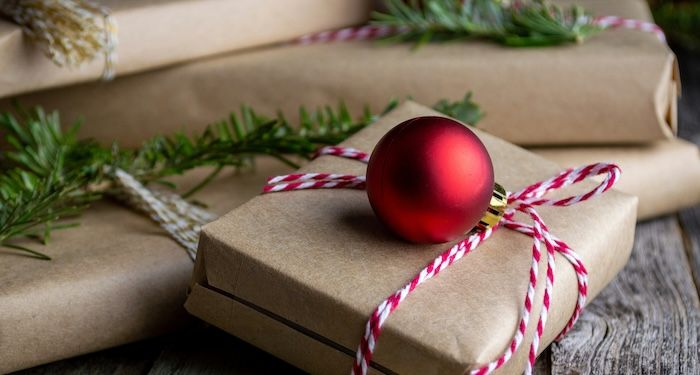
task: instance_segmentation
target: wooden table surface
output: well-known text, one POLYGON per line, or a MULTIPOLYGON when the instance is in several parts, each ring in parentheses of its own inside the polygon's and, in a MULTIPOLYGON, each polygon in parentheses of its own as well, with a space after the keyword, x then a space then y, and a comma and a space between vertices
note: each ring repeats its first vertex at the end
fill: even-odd
MULTIPOLYGON (((562 341, 553 344, 539 357, 537 374, 700 374, 700 308, 698 291, 700 286, 700 205, 671 215, 637 224, 635 246, 630 261, 617 277, 585 310, 576 326, 562 341)), ((212 327, 199 326, 163 337, 41 366, 20 372, 24 375, 60 374, 233 374, 302 373, 272 356, 212 327)), ((700 56, 678 50, 683 84, 683 95, 679 104, 680 136, 700 145, 700 56)))

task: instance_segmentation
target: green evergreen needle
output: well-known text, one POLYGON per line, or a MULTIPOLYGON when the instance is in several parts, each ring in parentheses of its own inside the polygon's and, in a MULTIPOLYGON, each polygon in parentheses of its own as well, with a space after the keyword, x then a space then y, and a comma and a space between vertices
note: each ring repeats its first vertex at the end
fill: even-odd
POLYGON ((402 0, 384 0, 386 12, 372 12, 372 24, 407 29, 408 31, 383 38, 379 40, 390 43, 403 42, 413 42, 415 49, 431 41, 456 41, 468 38, 480 38, 492 40, 513 47, 526 47, 547 46, 570 42, 581 42, 602 29, 592 23, 594 19, 579 6, 573 6, 566 11, 543 0, 523 0, 515 2, 508 2, 496 0, 433 0, 411 1, 407 3, 402 0))

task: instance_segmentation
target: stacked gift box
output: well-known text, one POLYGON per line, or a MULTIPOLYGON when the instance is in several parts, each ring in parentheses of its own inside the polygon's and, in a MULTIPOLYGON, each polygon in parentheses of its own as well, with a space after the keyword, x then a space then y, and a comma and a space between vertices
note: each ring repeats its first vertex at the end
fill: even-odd
MULTIPOLYGON (((447 246, 409 244, 384 231, 372 214, 366 194, 356 191, 323 190, 263 195, 255 198, 205 227, 202 235, 192 290, 186 306, 189 312, 311 373, 336 374, 347 373, 355 358, 355 348, 373 307, 405 282, 447 246), (304 236, 289 236, 304 230, 304 236), (321 228, 312 232, 303 228, 321 228)), ((459 374, 496 358, 508 346, 518 321, 524 291, 529 280, 528 267, 531 261, 528 238, 517 233, 502 233, 479 246, 479 250, 418 292, 388 320, 370 368, 377 373, 459 374)), ((616 192, 588 204, 564 209, 550 208, 542 211, 551 226, 562 230, 557 234, 567 239, 586 264, 590 275, 589 296, 594 297, 626 263, 632 246, 637 198, 616 192), (580 221, 576 217, 596 217, 606 215, 606 221, 580 221), (606 246, 587 240, 596 235, 606 246)), ((477 131, 492 158, 496 175, 500 182, 512 189, 522 189, 531 183, 553 176, 560 167, 501 139, 477 131)), ((576 303, 576 274, 559 259, 557 283, 543 341, 549 344, 565 326, 576 303)), ((368 151, 395 125, 411 118, 440 114, 409 101, 340 145, 368 151)), ((363 173, 364 164, 326 155, 308 164, 300 172, 331 171, 335 173, 358 175, 363 173)), ((502 371, 517 373, 527 361, 527 349, 522 347, 502 371)), ((536 306, 526 336, 533 337, 544 288, 542 282, 534 296, 536 306)))
MULTIPOLYGON (((14 102, 59 110, 65 125, 83 119, 79 135, 132 148, 155 135, 198 131, 245 104, 270 115, 280 111, 293 116, 300 106, 315 107, 343 102, 353 114, 368 106, 376 114, 393 98, 409 98, 428 105, 442 99, 460 99, 469 90, 486 115, 475 126, 491 155, 498 181, 513 191, 550 176, 562 168, 600 161, 619 162, 624 172, 617 189, 596 200, 563 210, 542 209, 546 221, 581 255, 590 272, 590 298, 594 297, 624 265, 631 249, 635 220, 666 214, 700 202, 700 161, 697 146, 675 138, 679 77, 673 53, 656 33, 623 29, 606 30, 582 44, 517 50, 482 41, 423 45, 415 51, 405 44, 381 45, 371 41, 339 41, 306 45, 297 40, 301 35, 365 23, 372 1, 296 0, 283 5, 255 1, 107 1, 120 28, 115 80, 98 82, 104 64, 98 60, 78 69, 57 68, 29 43, 15 24, 0 22, 2 81, 0 107, 10 109, 14 102), (606 217, 606 221, 576 219, 606 217)), ((55 258, 50 262, 4 254, 0 313, 0 372, 6 372, 159 335, 189 322, 186 311, 312 373, 348 372, 365 320, 375 305, 401 285, 446 245, 430 246, 397 259, 383 255, 402 252, 407 245, 379 232, 364 194, 354 191, 329 191, 255 197, 268 176, 291 172, 288 166, 262 158, 255 171, 229 173, 196 195, 222 217, 204 228, 195 269, 184 251, 145 216, 112 201, 96 203, 85 215, 81 227, 57 233, 43 251, 55 258)), ((514 233, 500 233, 390 319, 370 372, 459 373, 494 359, 509 343, 527 281, 529 239, 514 233), (455 303, 442 304, 447 295, 455 303)), ((542 340, 547 345, 566 324, 576 302, 576 275, 560 258, 550 320, 542 340)), ((431 109, 408 101, 344 143, 368 152, 391 127, 410 117, 435 114, 431 109)), ((613 15, 650 22, 651 18, 644 1, 578 1, 596 16, 613 15)), ((362 174, 364 165, 323 157, 306 165, 302 170, 362 174)), ((527 361, 526 344, 502 370, 517 373, 527 361)), ((198 170, 180 181, 185 188, 207 172, 198 170)), ((544 284, 538 287, 533 322, 540 308, 544 284)), ((531 324, 525 340, 531 340, 535 324, 531 324)))

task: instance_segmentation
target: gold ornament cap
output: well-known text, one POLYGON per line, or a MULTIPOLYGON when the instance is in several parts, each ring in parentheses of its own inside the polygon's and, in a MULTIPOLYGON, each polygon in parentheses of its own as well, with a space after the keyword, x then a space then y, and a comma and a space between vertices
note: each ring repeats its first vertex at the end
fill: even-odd
POLYGON ((476 228, 483 231, 494 227, 500 221, 504 214, 507 204, 507 194, 505 189, 497 183, 494 186, 493 194, 486 212, 477 225, 476 228))

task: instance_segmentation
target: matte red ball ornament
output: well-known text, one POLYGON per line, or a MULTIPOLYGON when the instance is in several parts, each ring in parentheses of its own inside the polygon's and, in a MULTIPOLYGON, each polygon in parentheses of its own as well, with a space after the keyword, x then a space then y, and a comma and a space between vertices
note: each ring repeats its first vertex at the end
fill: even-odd
POLYGON ((400 237, 415 243, 440 243, 453 240, 471 230, 479 221, 487 210, 494 188, 494 174, 492 162, 484 145, 472 131, 458 122, 447 118, 428 116, 408 120, 396 126, 379 141, 370 158, 367 170, 367 190, 370 203, 379 219, 400 237))

